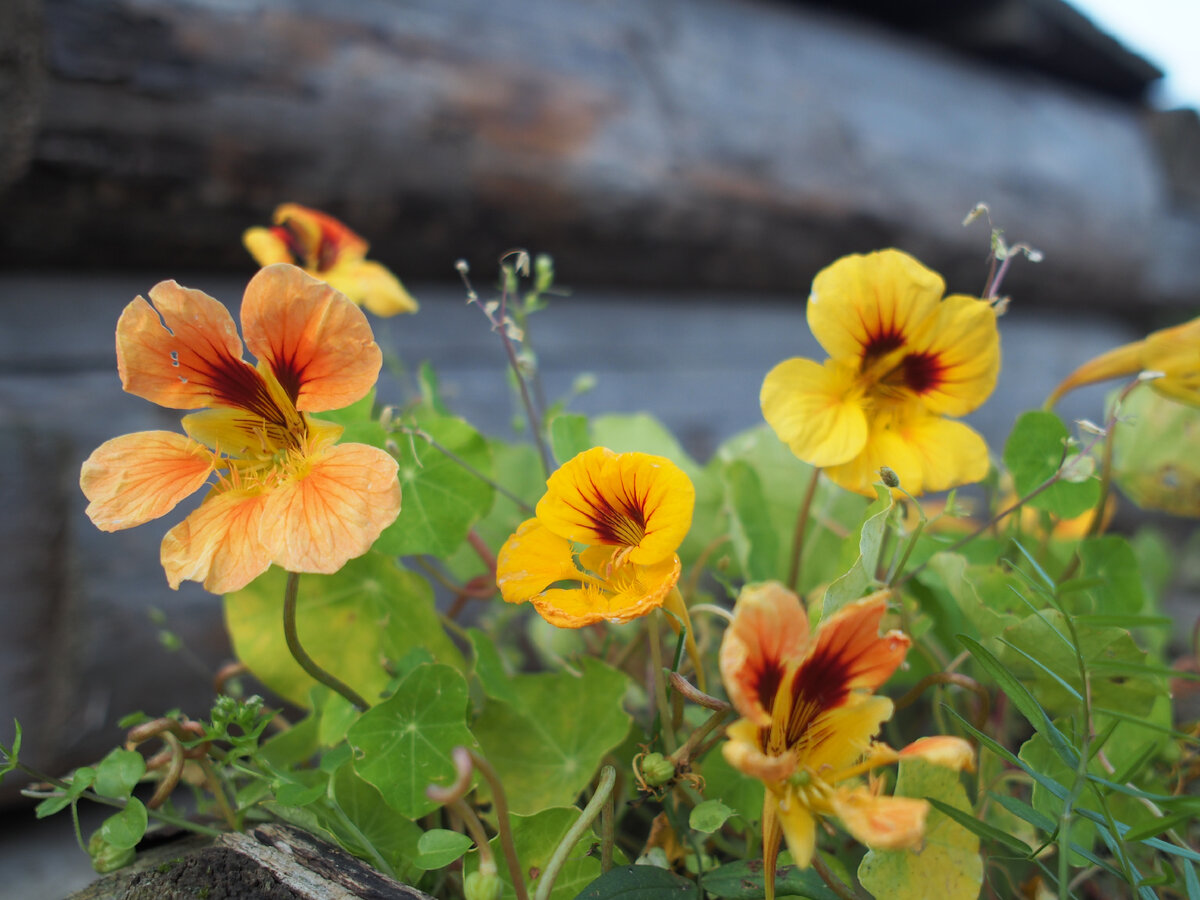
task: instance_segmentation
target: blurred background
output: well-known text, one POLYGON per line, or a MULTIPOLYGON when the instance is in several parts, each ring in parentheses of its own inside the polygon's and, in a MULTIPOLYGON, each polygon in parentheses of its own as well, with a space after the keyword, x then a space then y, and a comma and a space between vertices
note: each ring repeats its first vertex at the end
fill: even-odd
MULTIPOLYGON (((1016 262, 1004 286, 1013 306, 1001 323, 1005 365, 996 394, 971 420, 997 449, 1019 411, 1039 404, 1059 378, 1095 353, 1196 314, 1200 301, 1200 95, 1184 69, 1145 55, 1144 41, 1198 33, 1182 1, 1138 5, 1134 43, 1102 6, 1079 9, 1061 0, 503 0, 4 0, 0 5, 0 501, 0 741, 8 743, 14 716, 26 727, 24 760, 54 773, 92 760, 120 739, 114 722, 127 711, 208 710, 213 670, 228 657, 218 599, 193 586, 170 592, 157 561, 164 524, 106 536, 89 524, 78 488, 79 463, 104 439, 138 429, 177 427, 178 416, 120 392, 112 335, 122 306, 167 277, 235 304, 254 267, 239 238, 287 200, 329 211, 359 232, 423 303, 418 316, 375 321, 380 343, 408 368, 430 358, 456 411, 487 433, 511 433, 503 353, 478 310, 465 305, 453 263, 465 258, 482 293, 494 284, 498 256, 513 246, 551 254, 569 293, 532 322, 549 394, 566 395, 581 370, 595 374, 595 388, 572 402, 582 412, 651 410, 702 460, 726 437, 760 422, 757 395, 765 371, 787 356, 820 354, 804 323, 804 300, 814 273, 842 254, 898 246, 944 274, 952 291, 980 293, 987 273, 988 224, 962 220, 982 200, 1007 237, 1043 251, 1042 263, 1016 262)), ((0 874, 52 870, 56 885, 23 896, 53 896, 88 878, 87 859, 62 840, 48 863, 22 845, 29 818, 13 779, 0 786, 0 802, 12 810, 0 835, 0 874)), ((1100 419, 1103 388, 1072 395, 1063 414, 1100 419)), ((379 388, 384 403, 404 399, 404 379, 392 372, 379 388)))

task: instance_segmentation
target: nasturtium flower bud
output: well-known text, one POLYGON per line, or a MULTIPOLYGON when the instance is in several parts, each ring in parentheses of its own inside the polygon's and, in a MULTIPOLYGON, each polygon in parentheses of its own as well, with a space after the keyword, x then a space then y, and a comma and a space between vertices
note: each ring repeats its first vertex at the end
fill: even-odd
POLYGON ((503 889, 503 883, 493 864, 486 872, 482 868, 467 875, 464 882, 464 892, 465 900, 500 900, 503 889))
POLYGON ((644 782, 651 787, 660 787, 671 781, 676 775, 675 765, 661 753, 653 752, 645 755, 640 762, 641 775, 644 782))

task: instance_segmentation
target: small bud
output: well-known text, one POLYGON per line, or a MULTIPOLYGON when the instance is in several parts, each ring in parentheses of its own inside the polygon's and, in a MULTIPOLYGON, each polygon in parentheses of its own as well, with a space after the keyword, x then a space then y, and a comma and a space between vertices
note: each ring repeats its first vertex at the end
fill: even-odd
POLYGON ((894 470, 886 466, 882 466, 879 471, 883 483, 889 488, 898 488, 900 485, 900 480, 894 470))
POLYGON ((464 259, 459 258, 455 263, 455 267, 458 272, 462 274, 469 274, 469 263, 464 259))
POLYGON ((383 408, 380 415, 379 424, 385 431, 389 431, 394 420, 396 412, 396 407, 389 405, 383 408))
POLYGON ((1076 419, 1076 424, 1082 432, 1094 435, 1100 437, 1104 437, 1108 434, 1104 428, 1087 419, 1076 419))
POLYGON ((660 787, 671 781, 676 775, 675 765, 661 753, 656 752, 645 755, 640 762, 640 767, 643 780, 651 787, 660 787))
POLYGON ((464 892, 465 900, 500 900, 503 889, 503 883, 493 864, 487 872, 483 867, 467 875, 464 882, 464 892))
POLYGON ((979 201, 972 209, 963 220, 962 224, 964 227, 969 225, 981 216, 985 216, 989 214, 989 206, 985 203, 979 201))

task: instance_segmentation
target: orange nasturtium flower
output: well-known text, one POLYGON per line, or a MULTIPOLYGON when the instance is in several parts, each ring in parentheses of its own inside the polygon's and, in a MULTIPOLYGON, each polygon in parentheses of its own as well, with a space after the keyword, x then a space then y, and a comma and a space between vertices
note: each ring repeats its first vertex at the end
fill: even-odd
POLYGON ((822 364, 798 357, 777 364, 766 377, 759 396, 763 413, 770 426, 800 459, 824 470, 831 480, 849 490, 871 495, 881 466, 892 468, 909 494, 941 490, 983 479, 989 467, 987 446, 981 436, 964 424, 946 418, 966 415, 984 402, 994 388, 1001 362, 995 310, 986 301, 964 295, 944 296, 943 278, 901 251, 889 249, 865 255, 848 255, 817 274, 807 306, 808 325, 830 357, 822 364))
POLYGON ((1193 406, 1200 406, 1200 317, 1183 324, 1151 333, 1145 339, 1115 348, 1085 363, 1068 376, 1052 393, 1046 404, 1049 409, 1066 393, 1080 386, 1146 371, 1161 373, 1161 377, 1150 380, 1151 387, 1164 397, 1193 406))
POLYGON ((129 434, 104 442, 83 464, 80 481, 92 521, 105 532, 130 528, 158 518, 213 479, 202 504, 164 536, 160 558, 172 589, 185 580, 201 581, 214 594, 239 590, 274 563, 292 572, 332 573, 367 550, 399 513, 401 500, 396 461, 382 450, 358 443, 336 444, 343 429, 309 414, 343 408, 367 395, 377 378, 383 357, 364 314, 339 292, 290 265, 278 264, 261 269, 248 284, 241 308, 242 334, 258 366, 243 361, 243 347, 229 310, 206 294, 165 280, 150 290, 150 302, 139 296, 122 311, 116 334, 118 368, 124 390, 169 408, 202 410, 183 417, 184 434, 159 430, 129 434))
POLYGON ((336 219, 318 211, 288 202, 277 207, 273 216, 274 226, 249 228, 243 235, 243 243, 261 267, 281 262, 296 264, 313 276, 328 283, 355 303, 380 316, 416 312, 419 306, 392 272, 381 264, 365 259, 369 245, 367 241, 336 219))
POLYGON ((606 620, 623 624, 662 605, 678 581, 682 565, 676 551, 690 528, 696 492, 688 476, 667 458, 636 452, 618 454, 600 446, 578 454, 551 475, 533 518, 526 520, 500 549, 497 562, 497 582, 504 600, 511 603, 531 602, 544 619, 557 626, 575 628, 606 620))
POLYGON ((723 753, 732 766, 763 781, 766 787, 762 822, 765 868, 771 897, 776 855, 784 837, 797 866, 808 867, 815 852, 818 819, 836 817, 854 838, 872 848, 892 850, 916 846, 922 840, 928 805, 925 800, 880 795, 880 782, 870 777, 864 786, 857 778, 904 756, 919 756, 931 762, 959 769, 973 767, 973 753, 968 743, 952 737, 925 738, 898 752, 872 739, 893 711, 892 700, 871 694, 901 665, 911 641, 898 631, 878 634, 887 601, 876 594, 845 606, 822 622, 813 636, 798 596, 775 582, 746 586, 736 602, 733 620, 722 641, 719 658, 722 677, 731 702, 742 717, 729 727, 723 753))

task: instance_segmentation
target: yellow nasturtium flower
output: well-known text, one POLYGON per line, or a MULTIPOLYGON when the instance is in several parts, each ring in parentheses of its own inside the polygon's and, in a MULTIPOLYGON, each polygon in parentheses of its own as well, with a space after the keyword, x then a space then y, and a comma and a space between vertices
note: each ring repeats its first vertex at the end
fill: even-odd
POLYGON ((893 850, 915 847, 922 841, 929 805, 925 800, 881 795, 880 782, 869 775, 873 769, 912 755, 954 769, 972 768, 975 760, 969 744, 955 737, 924 738, 898 752, 872 739, 894 710, 890 699, 872 695, 903 661, 911 640, 899 631, 878 634, 886 606, 885 597, 876 594, 850 604, 830 616, 810 635, 808 618, 797 596, 776 582, 744 587, 735 606, 733 620, 723 639, 719 657, 721 674, 730 700, 742 717, 729 727, 723 753, 730 765, 763 781, 766 788, 762 820, 764 865, 769 897, 773 896, 775 859, 784 838, 796 865, 807 868, 815 853, 818 822, 824 818, 836 818, 855 839, 871 848, 893 850))
POLYGON ((281 262, 294 264, 343 293, 353 302, 380 316, 416 312, 419 306, 392 272, 381 264, 365 259, 369 245, 367 241, 336 219, 318 211, 289 202, 276 207, 273 227, 252 227, 243 234, 243 243, 261 267, 281 262))
POLYGON ((606 620, 623 624, 662 605, 678 581, 682 565, 676 551, 690 528, 695 494, 688 476, 667 458, 636 452, 618 454, 600 446, 577 455, 551 475, 533 518, 526 520, 500 549, 497 562, 497 582, 504 600, 511 603, 531 602, 544 619, 557 626, 575 628, 606 620))
POLYGON ((1060 383, 1047 401, 1046 407, 1051 408, 1063 395, 1078 387, 1114 378, 1131 376, 1143 371, 1158 372, 1161 376, 1150 381, 1152 388, 1164 397, 1193 406, 1200 406, 1200 317, 1183 324, 1151 333, 1145 339, 1115 348, 1083 364, 1060 383))
POLYGON ((118 368, 124 390, 167 408, 201 410, 183 417, 184 434, 162 430, 129 434, 106 441, 83 463, 80 480, 90 519, 103 531, 123 530, 159 518, 208 483, 210 489, 198 507, 164 536, 160 558, 172 589, 185 580, 198 581, 215 594, 239 590, 274 563, 292 572, 332 573, 366 551, 399 513, 401 500, 396 461, 381 449, 357 443, 337 444, 343 427, 314 418, 310 414, 343 408, 364 397, 376 382, 383 358, 364 314, 340 293, 291 265, 278 264, 261 269, 248 284, 241 307, 242 334, 258 365, 243 360, 243 345, 228 309, 207 294, 166 280, 150 290, 150 302, 138 296, 122 312, 116 334, 118 368))
POLYGON ((797 357, 777 364, 765 378, 759 398, 766 421, 800 459, 825 470, 830 479, 844 488, 871 496, 881 466, 892 468, 909 494, 941 490, 983 479, 988 469, 988 450, 981 436, 964 424, 951 420, 975 410, 993 391, 1001 363, 995 311, 986 301, 964 295, 944 296, 943 278, 901 251, 889 249, 865 255, 848 255, 817 274, 806 309, 810 330, 830 356, 823 364, 797 357))

